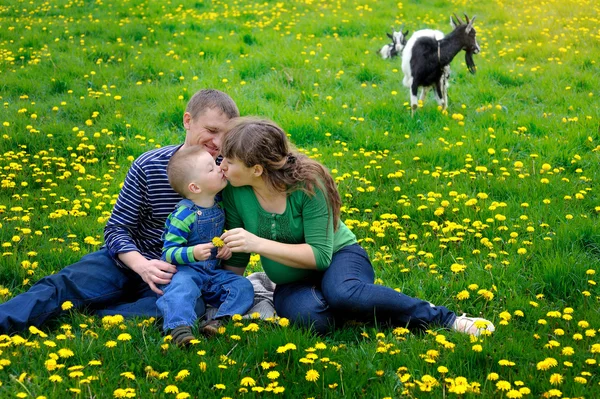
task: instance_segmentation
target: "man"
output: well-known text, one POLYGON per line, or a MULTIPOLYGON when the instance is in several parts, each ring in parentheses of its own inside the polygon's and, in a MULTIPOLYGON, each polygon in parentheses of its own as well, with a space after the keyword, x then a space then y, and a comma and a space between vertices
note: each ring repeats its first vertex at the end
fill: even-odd
MULTIPOLYGON (((206 89, 196 92, 188 103, 183 118, 186 136, 183 144, 167 146, 144 153, 132 164, 104 232, 106 245, 98 251, 88 254, 76 263, 66 267, 56 274, 45 277, 39 281, 28 291, 0 305, 0 334, 22 331, 31 325, 38 326, 61 311, 61 305, 68 300, 77 308, 88 307, 97 311, 98 315, 119 314, 126 316, 152 316, 160 314, 155 303, 158 295, 163 293, 156 285, 168 284, 177 270, 175 266, 160 260, 165 221, 181 198, 169 185, 165 168, 171 156, 181 148, 198 145, 202 146, 214 157, 218 157, 226 123, 232 118, 239 116, 239 111, 234 101, 226 94, 217 90, 206 89)), ((200 315, 204 313, 204 305, 199 301, 201 307, 195 310, 200 315)))

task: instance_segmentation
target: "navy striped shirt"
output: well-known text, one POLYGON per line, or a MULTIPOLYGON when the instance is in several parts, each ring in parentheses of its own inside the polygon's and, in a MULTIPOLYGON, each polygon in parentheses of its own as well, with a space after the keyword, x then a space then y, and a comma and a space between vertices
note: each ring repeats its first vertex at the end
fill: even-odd
POLYGON ((104 230, 104 237, 106 246, 119 265, 124 266, 117 258, 117 254, 135 251, 139 252, 147 259, 160 259, 163 245, 162 236, 167 218, 174 209, 182 197, 173 190, 169 184, 166 169, 169 160, 181 145, 172 145, 149 151, 143 154, 134 161, 128 172, 114 208, 104 230))

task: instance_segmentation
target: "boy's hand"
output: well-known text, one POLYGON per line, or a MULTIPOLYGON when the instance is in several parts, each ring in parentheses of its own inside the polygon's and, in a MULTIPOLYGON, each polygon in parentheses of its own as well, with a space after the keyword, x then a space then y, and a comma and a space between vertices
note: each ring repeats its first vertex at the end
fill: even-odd
POLYGON ((198 261, 205 260, 209 259, 211 255, 211 251, 214 246, 210 241, 209 243, 199 244, 195 245, 193 251, 194 258, 198 261))
POLYGON ((226 246, 221 246, 223 247, 218 248, 217 256, 216 257, 220 259, 227 260, 231 258, 232 254, 232 252, 230 248, 226 246))

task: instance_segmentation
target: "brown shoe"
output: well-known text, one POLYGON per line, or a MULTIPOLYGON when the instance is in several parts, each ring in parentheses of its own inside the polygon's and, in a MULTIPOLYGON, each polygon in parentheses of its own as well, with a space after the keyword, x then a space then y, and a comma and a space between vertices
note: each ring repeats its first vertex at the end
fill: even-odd
POLYGON ((218 334, 219 330, 222 325, 221 321, 217 320, 212 320, 208 322, 205 325, 200 328, 200 332, 205 335, 211 337, 209 336, 214 336, 218 334))
POLYGON ((192 340, 196 339, 192 333, 190 326, 178 326, 170 332, 171 337, 172 335, 172 340, 177 346, 184 347, 189 345, 192 340))

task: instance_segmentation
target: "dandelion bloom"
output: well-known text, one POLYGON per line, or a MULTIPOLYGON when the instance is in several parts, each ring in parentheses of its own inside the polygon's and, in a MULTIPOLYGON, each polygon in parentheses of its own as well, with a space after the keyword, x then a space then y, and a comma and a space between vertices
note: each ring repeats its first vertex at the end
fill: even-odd
POLYGON ((243 377, 240 383, 243 386, 254 386, 256 385, 256 381, 253 378, 249 377, 243 377))
POLYGON ((499 390, 503 391, 507 391, 511 389, 511 385, 510 382, 503 380, 496 382, 496 388, 499 390))
POLYGON ((64 301, 61 306, 62 310, 66 310, 65 311, 70 309, 74 306, 73 305, 71 301, 64 301))
POLYGON ((213 245, 218 248, 225 246, 223 240, 220 239, 220 237, 214 237, 212 240, 213 245))
POLYGON ((176 399, 186 399, 190 398, 190 394, 186 392, 182 392, 176 395, 176 399))
POLYGON ((307 371, 305 378, 307 381, 314 382, 318 380, 319 378, 319 374, 316 370, 312 369, 311 369, 307 371))
POLYGON ((514 389, 512 389, 506 393, 506 397, 510 399, 517 399, 522 398, 523 394, 519 391, 514 389))
POLYGON ((165 393, 175 393, 175 394, 179 393, 179 390, 177 386, 173 385, 168 385, 164 390, 165 393))
POLYGON ((564 379, 562 375, 557 373, 555 373, 551 375, 549 380, 552 385, 559 385, 563 382, 563 378, 564 379))

